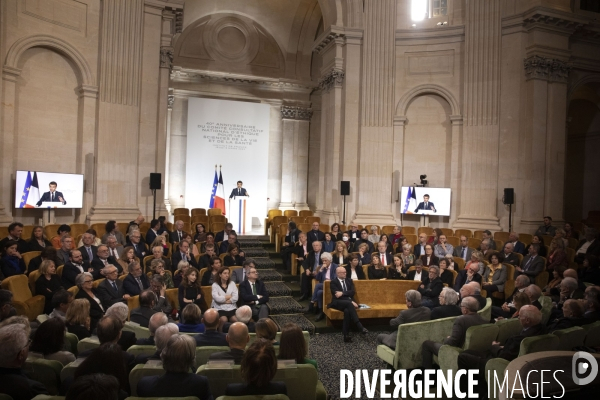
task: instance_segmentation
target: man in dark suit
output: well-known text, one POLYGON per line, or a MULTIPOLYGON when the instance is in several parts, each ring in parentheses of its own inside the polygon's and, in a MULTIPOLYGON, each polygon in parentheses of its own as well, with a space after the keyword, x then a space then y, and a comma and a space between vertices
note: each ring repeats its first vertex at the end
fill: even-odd
POLYGON ((423 283, 419 286, 418 291, 422 297, 422 305, 430 309, 439 306, 439 300, 438 298, 443 288, 443 284, 439 276, 439 267, 433 265, 428 268, 428 281, 423 283))
POLYGON ((416 280, 425 283, 428 281, 428 275, 423 269, 423 262, 419 259, 418 258, 415 262, 415 269, 411 271, 408 272, 406 280, 416 280))
POLYGON ((150 223, 150 228, 146 233, 145 240, 146 244, 151 245, 158 235, 158 231, 160 228, 160 223, 158 219, 152 219, 150 223))
POLYGON ((141 397, 184 397, 193 396, 197 397, 201 400, 213 400, 208 381, 206 377, 189 372, 194 367, 195 357, 195 348, 193 338, 187 335, 174 334, 170 337, 165 347, 161 353, 161 357, 165 374, 156 376, 147 376, 140 379, 137 386, 137 394, 141 397))
POLYGON ((248 196, 249 198, 249 194, 246 189, 242 187, 243 183, 242 181, 238 181, 237 183, 237 187, 233 189, 232 190, 232 191, 229 198, 234 198, 237 196, 248 196))
MULTIPOLYGON (((151 336, 152 340, 152 345, 156 345, 156 351, 153 355, 142 354, 138 355, 135 360, 135 365, 142 364, 146 364, 149 360, 154 360, 161 361, 161 352, 166 346, 168 342, 172 335, 179 333, 179 329, 176 324, 172 323, 168 323, 158 327, 155 332, 153 336, 151 336)), ((139 344, 139 341, 135 344, 139 344)))
POLYGON ((427 234, 422 232, 418 236, 418 242, 414 247, 413 254, 414 252, 416 259, 420 258, 420 256, 425 254, 425 247, 427 244, 428 239, 428 235, 427 234))
POLYGON ((471 263, 468 268, 463 269, 458 273, 455 281, 454 290, 459 292, 462 287, 466 284, 472 282, 478 282, 480 285, 482 281, 482 277, 479 273, 479 267, 477 263, 471 263))
POLYGON ((248 272, 247 279, 243 281, 239 284, 239 293, 244 305, 250 306, 252 310, 253 319, 257 321, 261 318, 267 318, 269 315, 269 309, 267 305, 269 299, 269 295, 263 282, 258 279, 258 270, 254 267, 250 267, 248 272))
POLYGON ((319 241, 315 241, 312 245, 313 250, 309 252, 306 258, 303 263, 304 271, 301 278, 301 291, 302 295, 297 301, 302 301, 308 299, 312 292, 312 280, 317 273, 317 269, 322 263, 321 259, 322 247, 322 243, 319 241))
POLYGON ((42 202, 59 202, 64 205, 68 204, 64 198, 64 195, 60 192, 56 191, 57 183, 52 180, 49 184, 49 191, 44 193, 40 199, 36 204, 38 207, 42 205, 42 202))
POLYGON ((356 240, 360 239, 360 232, 358 229, 358 225, 356 224, 351 224, 348 231, 347 231, 350 243, 353 244, 357 241, 356 240))
POLYGON ((463 286, 460 291, 460 298, 463 299, 469 297, 476 299, 479 307, 478 310, 482 309, 486 306, 487 302, 486 298, 482 297, 480 292, 482 288, 478 282, 471 282, 464 285, 463 286))
POLYGON ((453 252, 453 256, 462 258, 466 262, 470 261, 472 253, 475 250, 469 247, 468 246, 468 239, 466 236, 462 235, 461 237, 460 235, 460 246, 455 247, 453 252))
POLYGON ((462 347, 465 341, 467 329, 473 326, 481 325, 488 322, 484 318, 477 314, 479 305, 476 299, 468 297, 461 300, 461 307, 462 315, 455 320, 453 326, 451 335, 444 339, 443 343, 437 343, 430 340, 423 342, 422 347, 422 370, 433 368, 433 356, 438 354, 440 347, 446 344, 451 346, 462 347))
POLYGON ((600 239, 598 239, 598 233, 596 229, 591 228, 587 228, 585 232, 585 239, 581 240, 576 250, 576 255, 575 260, 578 264, 582 264, 584 260, 586 255, 591 255, 600 256, 600 239))
POLYGON ((129 273, 123 281, 123 290, 125 294, 132 296, 140 295, 142 292, 150 287, 150 283, 146 275, 142 273, 142 268, 138 262, 134 261, 128 265, 129 273))
POLYGON ((235 365, 239 365, 244 355, 245 349, 250 339, 249 335, 248 328, 243 322, 235 322, 230 326, 226 337, 230 350, 228 351, 212 353, 209 357, 209 360, 233 360, 235 365))
POLYGON ((157 331, 159 327, 166 325, 168 323, 168 319, 167 315, 161 312, 158 312, 151 316, 149 323, 148 328, 150 334, 150 338, 139 338, 136 343, 138 345, 155 345, 155 338, 154 336, 157 331))
POLYGON ((536 276, 540 274, 543 270, 545 265, 544 261, 538 254, 540 244, 534 243, 529 246, 529 255, 525 256, 522 261, 521 265, 515 268, 515 278, 522 274, 528 275, 531 284, 535 283, 536 276))
MULTIPOLYGON (((479 369, 477 391, 482 395, 487 396, 487 385, 485 385, 485 364, 492 358, 502 358, 508 361, 514 360, 519 354, 521 342, 525 338, 540 335, 544 333, 544 328, 541 323, 542 319, 541 311, 531 305, 524 305, 519 312, 519 320, 523 328, 520 334, 514 336, 509 338, 504 345, 496 341, 492 342, 490 350, 485 352, 481 352, 472 350, 467 350, 459 354, 457 361, 459 369, 469 370, 470 369, 479 369)), ((461 389, 467 389, 467 380, 461 380, 461 389)))
MULTIPOLYGON (((431 310, 428 308, 421 305, 421 294, 415 290, 409 290, 405 292, 406 302, 408 309, 401 311, 397 317, 390 320, 390 325, 397 327, 405 323, 419 322, 430 320, 431 310)), ((392 349, 396 349, 396 344, 398 333, 395 331, 389 334, 379 334, 377 337, 377 344, 384 344, 392 349)))
POLYGON ((515 232, 511 232, 510 231, 509 236, 507 243, 511 243, 513 246, 513 252, 525 255, 525 245, 520 241, 519 240, 519 235, 515 232))
POLYGON ((117 269, 119 274, 122 272, 122 268, 115 258, 109 255, 109 248, 105 245, 99 245, 96 252, 96 257, 91 261, 91 265, 94 270, 98 271, 98 275, 101 275, 101 271, 108 265, 114 265, 117 269))
POLYGON ((24 227, 22 223, 18 222, 14 222, 9 225, 8 230, 9 235, 5 238, 0 241, 0 249, 4 249, 4 245, 9 241, 13 241, 17 242, 17 248, 18 252, 22 254, 29 251, 29 244, 25 240, 21 238, 24 227))
MULTIPOLYGON (((237 308, 235 315, 238 322, 244 323, 247 327, 249 333, 255 333, 255 322, 252 321, 252 309, 248 306, 244 305, 237 308)), ((233 324, 228 322, 222 325, 222 333, 228 333, 230 326, 233 324)))
POLYGON ((95 258, 98 248, 97 246, 93 245, 95 238, 91 233, 86 233, 82 234, 82 239, 83 245, 79 249, 81 252, 84 260, 91 261, 95 258))
POLYGON ((130 317, 130 321, 137 323, 141 326, 148 327, 151 317, 158 312, 153 309, 156 303, 156 296, 152 290, 146 290, 141 293, 139 297, 140 307, 131 310, 130 317))
POLYGON ((225 226, 223 231, 220 231, 216 233, 215 239, 215 243, 217 243, 225 241, 228 237, 229 233, 233 230, 233 226, 231 223, 227 223, 225 226))
POLYGON ((307 233, 308 244, 311 246, 314 241, 321 241, 321 242, 325 240, 325 236, 324 233, 319 230, 320 226, 319 222, 313 222, 312 225, 312 229, 308 232, 307 233))
POLYGON ((418 206, 415 210, 415 214, 419 212, 419 210, 427 211, 435 213, 437 212, 433 203, 429 201, 430 197, 427 193, 423 197, 423 202, 420 202, 418 206))
POLYGON ((92 268, 88 261, 84 261, 81 252, 76 249, 70 251, 69 261, 64 265, 62 274, 61 278, 62 282, 62 286, 66 289, 76 286, 75 280, 78 275, 83 272, 90 272, 93 276, 96 271, 92 268))
POLYGON ((515 280, 515 288, 512 294, 506 299, 504 304, 500 307, 496 306, 492 306, 492 311, 491 316, 493 320, 499 317, 510 318, 516 311, 513 304, 513 300, 516 293, 523 292, 530 284, 529 278, 525 275, 519 275, 515 280))
POLYGON ((109 255, 115 259, 115 261, 119 259, 124 247, 117 242, 116 237, 115 237, 111 235, 106 238, 106 244, 109 250, 109 255))
POLYGON ((172 243, 180 243, 183 239, 185 232, 183 231, 184 223, 183 221, 179 220, 175 222, 175 227, 174 231, 170 233, 169 237, 169 241, 172 243))
POLYGON ((361 244, 364 243, 368 246, 368 248, 367 252, 370 254, 374 252, 374 246, 372 242, 368 240, 368 237, 369 233, 366 229, 362 229, 360 232, 360 238, 355 241, 353 245, 353 251, 358 252, 361 244))
MULTIPOLYGON (((117 345, 122 333, 123 323, 117 318, 113 316, 104 316, 99 321, 96 329, 98 338, 101 346, 104 345, 117 345)), ((123 359, 127 368, 127 372, 131 371, 135 365, 135 356, 122 350, 123 359)), ((94 348, 78 353, 77 358, 86 358, 98 349, 94 348)))
POLYGON ((392 265, 393 263, 393 256, 391 252, 387 251, 387 246, 386 242, 380 241, 377 245, 377 251, 379 255, 380 261, 382 265, 392 265))
POLYGON ((255 265, 253 260, 251 259, 247 259, 243 262, 242 267, 244 268, 240 268, 233 270, 231 274, 231 278, 235 283, 240 284, 246 280, 248 276, 250 269, 251 268, 255 268, 255 265))
POLYGON ((219 254, 222 254, 227 252, 230 245, 237 245, 240 250, 240 256, 243 256, 243 252, 241 249, 241 245, 237 239, 237 233, 233 230, 229 232, 227 240, 222 241, 219 248, 219 254))
POLYGON ((199 266, 191 250, 190 251, 190 246, 188 242, 184 240, 179 245, 177 251, 173 250, 171 261, 172 269, 177 271, 177 266, 179 262, 183 260, 187 262, 192 266, 199 269, 199 266))
POLYGON ((134 230, 129 236, 129 240, 130 242, 126 244, 133 247, 136 257, 143 261, 143 258, 148 255, 148 248, 145 243, 141 241, 141 235, 140 231, 134 230))
MULTIPOLYGON (((205 245, 205 252, 206 253, 199 257, 198 268, 199 270, 205 268, 209 268, 211 264, 211 261, 213 257, 217 256, 217 253, 215 248, 215 244, 210 243, 205 245)), ((173 262, 172 264, 176 269, 178 264, 178 263, 173 262)))
POLYGON ((515 265, 513 266, 520 265, 519 257, 517 255, 514 251, 514 247, 513 243, 509 242, 508 242, 504 245, 503 252, 504 259, 503 263, 510 264, 515 265))
POLYGON ((106 279, 99 284, 97 288, 97 295, 101 302, 103 307, 105 310, 114 304, 121 302, 125 305, 130 295, 123 293, 123 282, 118 277, 118 271, 115 265, 109 265, 102 270, 103 274, 106 279))
POLYGON ((354 300, 355 290, 352 280, 346 278, 346 269, 343 267, 338 267, 336 271, 337 278, 331 281, 330 286, 333 299, 327 306, 328 307, 344 312, 343 326, 342 330, 344 338, 344 342, 351 342, 352 340, 349 334, 351 322, 355 324, 358 330, 363 334, 368 333, 368 329, 364 328, 359 319, 356 310, 359 306, 354 300))
POLYGON ((291 255, 293 254, 295 245, 299 238, 300 233, 302 233, 301 230, 297 229, 296 223, 293 220, 288 223, 287 233, 284 239, 284 242, 281 246, 280 253, 287 270, 289 271, 291 267, 291 255))
POLYGON ((579 301, 572 299, 565 300, 562 310, 563 312, 563 316, 553 320, 550 320, 546 328, 546 333, 552 333, 557 330, 566 329, 577 326, 581 326, 589 323, 587 319, 583 317, 584 313, 584 305, 579 301))
POLYGON ((226 339, 226 335, 217 331, 220 321, 218 311, 210 307, 203 315, 202 322, 205 326, 205 332, 199 334, 194 337, 196 342, 196 347, 207 346, 228 346, 228 343, 226 339))
POLYGON ((542 293, 541 289, 536 285, 535 284, 531 284, 525 288, 524 292, 528 297, 530 301, 530 304, 534 306, 540 310, 542 309, 542 305, 539 301, 540 296, 541 298, 542 293))

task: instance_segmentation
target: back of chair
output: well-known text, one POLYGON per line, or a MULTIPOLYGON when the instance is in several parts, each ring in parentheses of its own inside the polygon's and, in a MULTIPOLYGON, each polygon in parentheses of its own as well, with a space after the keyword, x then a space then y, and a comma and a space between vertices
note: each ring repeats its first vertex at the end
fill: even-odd
POLYGON ((205 365, 208 361, 211 354, 220 352, 229 351, 229 346, 202 346, 200 347, 196 347, 196 365, 205 365))
POLYGON ((44 232, 46 237, 50 239, 57 235, 57 231, 61 224, 49 224, 44 226, 44 232))
POLYGON ((133 345, 127 349, 127 353, 133 354, 136 357, 140 355, 151 356, 156 353, 157 349, 156 350, 156 346, 150 345, 133 345))
POLYGON ((99 339, 96 337, 88 337, 90 338, 85 338, 79 341, 77 347, 78 353, 81 353, 88 350, 98 348, 100 345, 99 339))
POLYGON ((460 240, 458 237, 452 236, 447 236, 447 242, 453 246, 454 247, 458 247, 460 244, 460 240))
POLYGON ((558 350, 570 351, 577 347, 584 346, 585 340, 587 334, 586 330, 580 327, 566 328, 568 329, 557 330, 551 333, 559 338, 559 345, 557 349, 558 350))
POLYGON ((466 236, 467 238, 471 238, 473 237, 473 233, 471 230, 465 229, 457 229, 456 231, 455 229, 454 236, 461 238, 459 237, 462 236, 466 236))
POLYGON ((417 231, 418 233, 419 234, 424 233, 428 235, 433 235, 434 231, 433 228, 429 227, 419 227, 417 231))
POLYGON ((518 334, 522 331, 522 326, 518 318, 513 318, 509 319, 497 320, 496 325, 498 328, 498 336, 496 340, 502 345, 504 345, 507 339, 514 336, 518 334))
POLYGON ((61 382, 60 379, 60 373, 63 367, 63 366, 59 361, 42 359, 28 359, 23 366, 23 372, 31 379, 42 383, 46 388, 50 394, 54 395, 58 394, 61 382))
POLYGON ((283 214, 285 216, 289 218, 289 217, 298 216, 298 211, 294 210, 285 210, 283 214))
POLYGON ((78 353, 77 347, 78 343, 78 337, 74 334, 66 331, 65 336, 65 347, 67 351, 69 351, 75 355, 79 354, 78 353))
POLYGON ((491 342, 495 341, 498 335, 499 328, 494 324, 484 324, 482 325, 472 326, 467 329, 463 348, 466 350, 471 350, 484 352, 488 350, 491 342))
POLYGON ((558 349, 559 343, 559 338, 552 334, 544 334, 546 335, 541 335, 529 337, 524 338, 521 342, 519 356, 530 354, 538 352, 549 351, 553 351, 558 349))
POLYGON ((25 302, 32 297, 32 293, 29 284, 28 277, 22 273, 18 275, 14 275, 4 279, 1 284, 2 288, 3 289, 11 291, 13 294, 13 301, 25 302))
POLYGON ((149 328, 143 327, 135 323, 130 322, 126 322, 123 327, 123 330, 126 331, 134 332, 137 339, 138 338, 149 338, 150 336, 149 328))
POLYGON ((140 307, 139 295, 135 295, 137 296, 132 296, 127 299, 127 304, 130 314, 133 309, 140 307))
POLYGON ((521 233, 517 236, 519 236, 519 241, 520 241, 526 245, 524 246, 526 246, 532 243, 533 239, 533 235, 531 234, 527 234, 521 233))
POLYGON ((208 209, 207 212, 208 216, 221 215, 223 215, 222 210, 219 208, 210 208, 212 209, 208 209))
POLYGON ((173 214, 176 215, 182 214, 189 215, 190 213, 189 209, 187 208, 176 208, 173 210, 173 214))
POLYGON ((542 289, 547 285, 548 281, 549 275, 548 271, 545 270, 536 276, 535 281, 535 285, 542 289))
POLYGON ((28 282, 30 290, 32 294, 32 295, 36 295, 35 290, 35 285, 41 274, 39 270, 37 270, 31 272, 28 277, 28 282))
MULTIPOLYGON (((300 215, 300 217, 304 217, 305 218, 305 222, 311 224, 311 225, 315 222, 321 223, 321 218, 316 216, 306 216, 300 215)), ((329 229, 326 230, 329 231, 329 229)))
POLYGON ((449 236, 454 236, 454 231, 452 229, 448 228, 440 228, 440 229, 444 235, 449 236))
POLYGON ((165 371, 162 366, 158 368, 154 367, 150 367, 145 365, 140 364, 135 366, 132 370, 129 375, 129 380, 131 392, 131 396, 137 396, 137 387, 138 383, 143 377, 150 376, 164 375, 165 371))
POLYGON ((415 227, 409 226, 402 226, 401 229, 402 234, 405 236, 408 234, 416 235, 417 234, 416 229, 415 227))
POLYGON ((468 238, 468 247, 475 249, 479 248, 481 244, 481 239, 477 238, 468 238))
POLYGON ((406 234, 404 235, 408 243, 412 245, 413 246, 417 245, 418 241, 418 236, 415 234, 406 234))
POLYGON ((600 321, 597 321, 591 324, 583 325, 582 328, 586 330, 587 334, 585 340, 585 346, 594 348, 596 347, 600 347, 600 321))
POLYGON ((32 258, 39 256, 41 253, 41 251, 30 251, 22 254, 22 258, 27 268, 27 272, 28 271, 28 267, 30 262, 32 258))
POLYGON ((460 257, 453 257, 453 259, 455 263, 458 267, 458 269, 459 271, 464 269, 466 264, 465 260, 460 257))
POLYGON ((493 236, 494 240, 499 240, 503 243, 507 242, 509 237, 509 232, 495 232, 493 236))

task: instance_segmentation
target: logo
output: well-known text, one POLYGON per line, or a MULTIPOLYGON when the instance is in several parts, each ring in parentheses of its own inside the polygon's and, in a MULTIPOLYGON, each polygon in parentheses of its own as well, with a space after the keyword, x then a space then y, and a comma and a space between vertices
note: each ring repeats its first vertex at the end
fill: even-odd
POLYGON ((585 385, 591 383, 596 377, 598 373, 598 364, 594 356, 586 352, 578 352, 573 355, 572 362, 572 377, 575 384, 580 385, 585 385))

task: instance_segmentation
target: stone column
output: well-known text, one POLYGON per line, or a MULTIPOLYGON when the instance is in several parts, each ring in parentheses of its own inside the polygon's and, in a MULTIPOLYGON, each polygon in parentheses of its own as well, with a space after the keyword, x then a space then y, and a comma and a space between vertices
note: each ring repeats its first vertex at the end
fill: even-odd
POLYGON ((499 201, 497 185, 499 137, 499 98, 501 26, 500 0, 477 1, 467 0, 466 4, 464 96, 464 113, 465 117, 463 131, 461 169, 462 186, 457 196, 460 200, 459 214, 452 228, 501 230, 496 212, 499 201))
MULTIPOLYGON (((404 142, 407 117, 405 116, 396 116, 393 122, 394 126, 393 143, 393 156, 392 169, 394 178, 399 180, 390 185, 400 191, 404 174, 403 168, 404 142)), ((393 211, 394 217, 398 219, 401 218, 400 209, 403 206, 402 201, 397 192, 392 193, 393 211)))
POLYGON ((171 148, 171 127, 172 113, 174 100, 174 96, 171 91, 167 97, 167 114, 166 123, 165 158, 164 185, 163 191, 164 193, 164 197, 163 201, 168 215, 170 215, 171 211, 171 206, 169 196, 169 184, 171 148))
POLYGON ((281 117, 281 101, 269 101, 270 109, 269 155, 267 197, 267 209, 277 209, 280 205, 282 189, 283 144, 283 121, 281 117))
POLYGON ((308 163, 308 144, 310 119, 313 111, 309 108, 281 105, 281 116, 283 123, 283 136, 281 178, 281 197, 279 208, 283 210, 288 209, 298 209, 296 210, 308 209, 307 201, 308 163))
MULTIPOLYGON (((451 189, 454 194, 460 193, 461 187, 462 165, 463 152, 462 151, 462 139, 463 117, 458 115, 451 115, 450 118, 452 126, 451 130, 452 140, 451 158, 450 185, 451 189)), ((451 198, 450 221, 449 225, 451 226, 457 217, 459 206, 458 195, 452 195, 451 198)))
POLYGON ((104 0, 101 19, 99 69, 100 94, 98 112, 97 147, 94 206, 90 209, 88 217, 90 223, 115 219, 121 221, 131 220, 138 215, 138 189, 142 182, 138 174, 138 158, 140 105, 144 10, 144 0, 104 0))
POLYGON ((80 212, 79 217, 76 219, 81 222, 85 222, 85 210, 89 209, 93 203, 94 197, 93 186, 94 178, 96 173, 94 161, 95 142, 96 134, 96 116, 98 93, 98 87, 85 85, 80 85, 78 89, 79 101, 78 135, 81 139, 78 142, 77 169, 77 173, 84 174, 84 189, 82 209, 76 212, 80 212))
POLYGON ((361 224, 373 222, 385 225, 396 224, 392 209, 392 166, 394 135, 393 121, 394 117, 394 87, 396 0, 380 0, 364 2, 364 36, 363 40, 361 104, 361 125, 359 139, 358 209, 353 222, 361 224))
MULTIPOLYGON (((2 140, 0 140, 1 157, 0 188, 9 189, 12 185, 12 178, 14 162, 15 146, 15 119, 16 97, 16 83, 21 73, 20 69, 4 66, 2 72, 2 78, 3 84, 1 96, 0 109, 2 140)), ((0 199, 0 223, 9 223, 13 222, 11 210, 11 205, 14 200, 11 195, 12 190, 3 190, 0 199)))

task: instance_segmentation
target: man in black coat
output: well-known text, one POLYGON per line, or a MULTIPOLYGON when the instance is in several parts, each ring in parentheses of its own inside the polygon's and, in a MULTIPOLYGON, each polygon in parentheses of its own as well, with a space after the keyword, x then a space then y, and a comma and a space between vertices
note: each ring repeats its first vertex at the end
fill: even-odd
POLYGON ((158 312, 153 309, 156 303, 156 297, 155 293, 151 290, 144 290, 140 295, 139 300, 141 306, 132 310, 131 309, 130 318, 131 321, 137 323, 141 326, 148 327, 151 317, 158 312))
POLYGON ((96 275, 101 278, 101 271, 109 265, 114 265, 117 269, 120 274, 122 272, 122 268, 115 258, 109 255, 108 246, 104 245, 97 246, 96 257, 90 262, 91 266, 96 272, 95 278, 97 280, 96 275))
POLYGON ((86 233, 82 234, 82 239, 83 245, 78 249, 82 252, 83 259, 91 262, 96 256, 98 248, 97 246, 93 245, 95 238, 91 233, 86 233))
POLYGON ((479 267, 477 263, 471 263, 468 268, 461 270, 457 275, 455 282, 454 289, 456 292, 460 292, 461 288, 466 284, 472 282, 476 282, 480 284, 482 283, 482 277, 479 273, 479 267))
MULTIPOLYGON (((100 345, 117 344, 121 336, 121 332, 124 324, 117 318, 113 316, 104 316, 99 321, 97 325, 97 335, 100 342, 100 345)), ((127 372, 131 371, 135 365, 135 356, 122 350, 123 359, 127 368, 127 372)), ((94 348, 85 351, 78 354, 77 358, 85 358, 98 349, 94 348)))
POLYGON ((351 342, 352 340, 349 335, 351 322, 355 324, 358 330, 363 334, 368 333, 368 329, 364 328, 359 319, 356 310, 359 306, 354 300, 355 291, 352 279, 346 279, 346 269, 343 267, 338 267, 336 271, 337 278, 331 281, 330 288, 333 300, 326 307, 344 312, 343 329, 344 342, 351 342))
POLYGON ((385 242, 381 241, 377 243, 377 254, 379 255, 380 261, 382 265, 392 265, 393 263, 393 256, 391 252, 387 251, 387 245, 385 242))
POLYGON ((188 242, 184 240, 184 241, 180 242, 177 251, 173 250, 171 260, 172 272, 176 271, 178 266, 179 262, 183 260, 188 262, 192 266, 199 269, 199 266, 191 250, 190 251, 190 246, 188 242))
POLYGON ((142 292, 150 287, 150 283, 149 280, 145 274, 143 274, 141 266, 138 262, 133 262, 128 266, 129 273, 123 281, 123 289, 124 293, 133 296, 140 295, 142 292))
POLYGON ((13 241, 17 242, 17 248, 18 252, 22 254, 29 251, 29 244, 25 240, 21 238, 24 227, 22 223, 18 222, 14 222, 9 225, 8 230, 9 235, 1 240, 0 241, 0 249, 4 249, 4 245, 9 241, 13 241))
MULTIPOLYGON (((405 293, 407 309, 401 311, 397 317, 390 320, 390 325, 397 327, 405 323, 428 321, 430 320, 431 310, 428 308, 421 305, 422 296, 417 290, 409 290, 405 293)), ((397 330, 389 334, 379 334, 377 337, 377 344, 384 344, 392 349, 396 349, 397 335, 397 330)))
POLYGON ((538 255, 540 244, 536 243, 532 243, 529 247, 529 254, 522 259, 521 265, 515 268, 515 278, 522 274, 528 275, 531 284, 535 283, 535 279, 544 269, 545 263, 541 256, 538 255))
POLYGON ((228 343, 226 339, 226 334, 217 331, 220 322, 220 318, 217 310, 210 308, 203 314, 202 322, 205 326, 205 332, 195 336, 196 344, 197 347, 206 346, 228 346, 228 343))
POLYGON ((580 302, 573 299, 565 300, 562 311, 564 316, 548 322, 546 329, 546 333, 552 333, 557 330, 565 329, 577 326, 581 326, 589 323, 587 319, 583 317, 584 313, 584 305, 580 302))
POLYGON ((443 284, 439 276, 439 267, 435 266, 430 266, 428 272, 428 281, 421 284, 417 290, 418 290, 422 297, 422 305, 430 309, 439 306, 439 300, 438 298, 443 288, 443 284))
POLYGON ((247 278, 239 284, 239 293, 244 305, 248 305, 252 310, 253 319, 257 321, 261 318, 267 318, 269 315, 269 309, 267 305, 269 299, 269 295, 263 282, 258 279, 258 272, 255 267, 251 267, 248 272, 247 278))
POLYGON ((250 339, 249 335, 248 328, 243 322, 235 322, 230 326, 226 337, 230 350, 228 351, 212 353, 209 357, 209 360, 233 360, 235 365, 239 365, 244 355, 245 349, 250 339))
POLYGON ((62 274, 61 278, 62 282, 62 286, 66 289, 76 286, 75 280, 78 275, 83 272, 90 272, 93 276, 95 272, 96 273, 100 274, 94 270, 87 261, 83 261, 82 255, 80 251, 75 249, 70 251, 69 261, 64 265, 62 274))
POLYGON ((312 243, 312 251, 308 253, 306 258, 303 263, 304 271, 301 277, 301 291, 302 295, 297 301, 302 301, 308 299, 312 292, 312 281, 317 273, 317 270, 322 264, 321 256, 322 252, 322 244, 319 240, 312 243))
POLYGON ((126 245, 134 247, 134 252, 136 256, 142 262, 145 256, 149 255, 148 247, 145 243, 141 241, 141 235, 140 231, 134 230, 128 238, 130 242, 126 245))
POLYGON ((123 291, 123 282, 118 277, 118 271, 115 265, 109 265, 103 269, 103 273, 106 279, 100 283, 96 289, 98 298, 99 298, 105 310, 114 304, 121 302, 127 305, 127 300, 130 296, 123 291))
POLYGON ((307 236, 308 244, 311 245, 315 241, 321 241, 321 242, 325 240, 325 236, 324 233, 319 230, 320 226, 319 222, 316 222, 316 221, 312 223, 312 228, 308 233, 307 231, 307 236))

